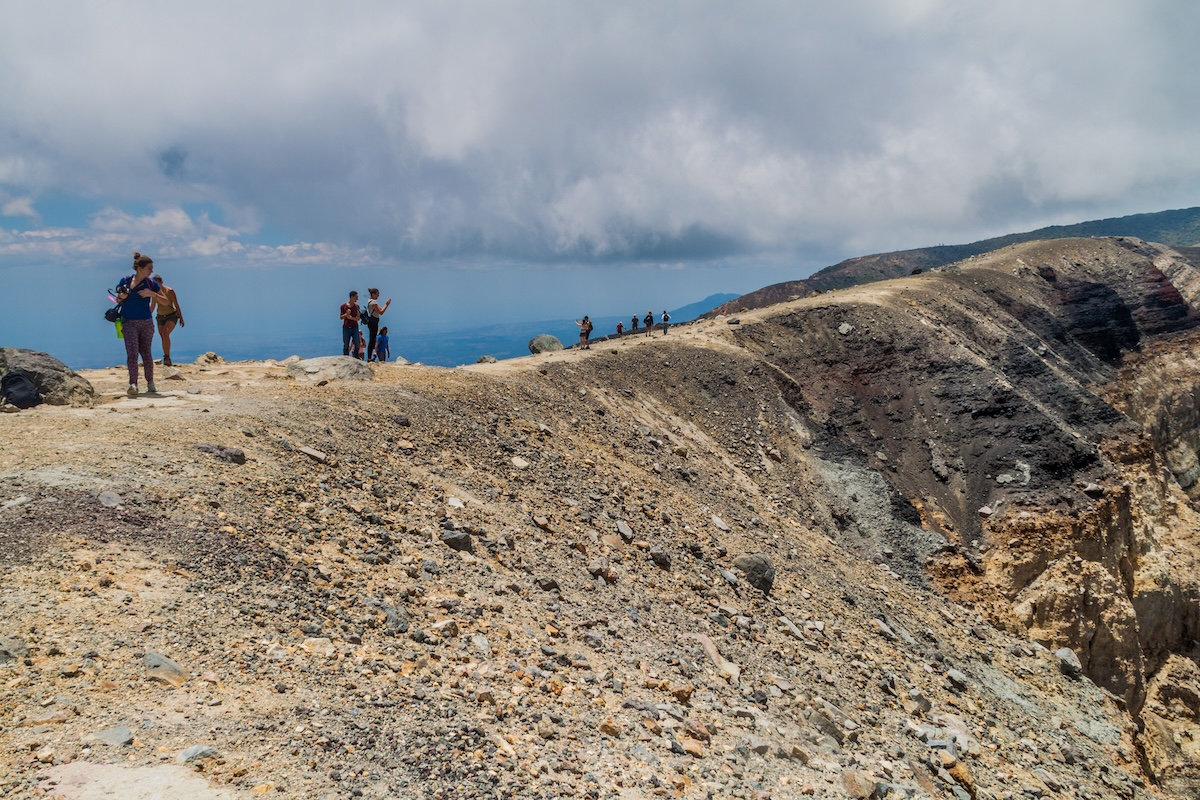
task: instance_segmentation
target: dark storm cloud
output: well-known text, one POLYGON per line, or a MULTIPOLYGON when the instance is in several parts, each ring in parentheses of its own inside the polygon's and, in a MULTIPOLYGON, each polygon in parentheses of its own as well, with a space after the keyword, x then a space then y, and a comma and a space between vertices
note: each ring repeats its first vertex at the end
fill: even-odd
MULTIPOLYGON (((0 11, 0 202, 32 219, 42 197, 77 195, 168 210, 203 202, 223 209, 223 224, 165 214, 132 217, 121 224, 173 235, 180 251, 239 254, 260 226, 353 257, 673 262, 785 254, 805 247, 846 254, 974 238, 1097 212, 1108 215, 1194 204, 1198 198, 1196 9, 1178 2, 1009 2, 984 6, 944 0, 879 0, 854 3, 286 3, 112 4, 79 7, 66 21, 43 4, 6 4, 0 11)), ((62 235, 79 248, 103 246, 91 229, 62 235)), ((0 238, 4 252, 30 244, 11 231, 0 238)), ((260 249, 263 258, 311 250, 260 249)))

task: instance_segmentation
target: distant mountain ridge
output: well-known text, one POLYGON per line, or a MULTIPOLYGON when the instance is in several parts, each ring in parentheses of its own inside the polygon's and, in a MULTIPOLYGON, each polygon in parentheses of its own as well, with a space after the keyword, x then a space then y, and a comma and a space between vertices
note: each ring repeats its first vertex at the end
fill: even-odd
POLYGON ((1023 233, 1016 233, 959 245, 944 245, 856 257, 825 268, 806 279, 777 283, 749 293, 709 311, 706 317, 758 308, 817 293, 910 274, 915 270, 931 269, 1022 242, 1081 237, 1130 236, 1179 248, 1200 247, 1200 206, 1047 227, 1023 233))

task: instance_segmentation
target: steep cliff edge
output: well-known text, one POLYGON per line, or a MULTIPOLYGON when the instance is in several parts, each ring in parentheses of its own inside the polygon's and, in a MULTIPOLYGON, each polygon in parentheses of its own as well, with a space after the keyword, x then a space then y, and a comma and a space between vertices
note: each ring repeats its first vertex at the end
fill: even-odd
MULTIPOLYGON (((928 573, 941 591, 983 610, 997 624, 1055 649, 1066 645, 1078 655, 1086 673, 1140 714, 1149 695, 1197 693, 1176 654, 1194 655, 1200 620, 1196 549, 1200 520, 1187 494, 1197 495, 1200 406, 1197 401, 1197 269, 1174 251, 1128 238, 1028 243, 992 253, 931 273, 807 299, 755 325, 741 327, 738 340, 777 368, 790 384, 793 405, 856 463, 872 469, 921 514, 922 526, 945 540, 928 558, 928 573)), ((1151 768, 1170 782, 1193 771, 1187 743, 1200 734, 1194 708, 1152 700, 1154 723, 1146 727, 1151 768)))

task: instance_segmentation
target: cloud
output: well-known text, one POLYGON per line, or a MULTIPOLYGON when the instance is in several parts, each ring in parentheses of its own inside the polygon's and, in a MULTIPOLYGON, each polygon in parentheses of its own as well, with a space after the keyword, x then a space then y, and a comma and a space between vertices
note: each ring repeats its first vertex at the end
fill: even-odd
POLYGON ((11 199, 5 202, 0 207, 0 215, 12 217, 28 217, 36 220, 38 216, 33 204, 33 197, 25 196, 11 199))
POLYGON ((1200 114, 1193 84, 1200 58, 1191 41, 1200 10, 1164 0, 1133 4, 1112 0, 1021 0, 984 6, 941 0, 860 0, 848 3, 613 2, 604 4, 317 2, 243 4, 218 0, 200 5, 117 2, 75 9, 68 20, 39 4, 0 6, 0 96, 4 96, 0 191, 33 209, 52 197, 90 198, 108 209, 65 233, 42 237, 32 214, 29 229, 0 237, 0 254, 41 246, 100 252, 132 245, 209 258, 314 259, 331 252, 356 262, 424 263, 441 260, 689 262, 778 258, 805 250, 844 254, 974 238, 1099 213, 1110 215, 1200 203, 1200 151, 1193 145, 1200 114), (210 207, 221 224, 185 208, 210 207))
POLYGON ((91 217, 86 227, 57 227, 20 231, 0 230, 0 257, 9 256, 72 259, 82 263, 101 262, 128 255, 135 250, 151 254, 159 259, 199 259, 218 267, 329 263, 350 266, 385 263, 385 259, 374 249, 346 247, 327 243, 293 243, 281 245, 266 245, 243 242, 237 230, 213 223, 204 212, 194 217, 180 208, 166 208, 144 215, 135 215, 109 206, 91 217))

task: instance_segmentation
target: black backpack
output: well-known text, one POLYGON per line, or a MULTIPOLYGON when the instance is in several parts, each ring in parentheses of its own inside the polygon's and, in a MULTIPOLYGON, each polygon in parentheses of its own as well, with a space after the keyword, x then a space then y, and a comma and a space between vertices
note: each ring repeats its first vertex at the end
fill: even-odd
POLYGON ((0 380, 0 392, 9 403, 16 407, 24 409, 33 407, 42 403, 43 399, 35 383, 28 374, 19 370, 10 370, 0 380))

